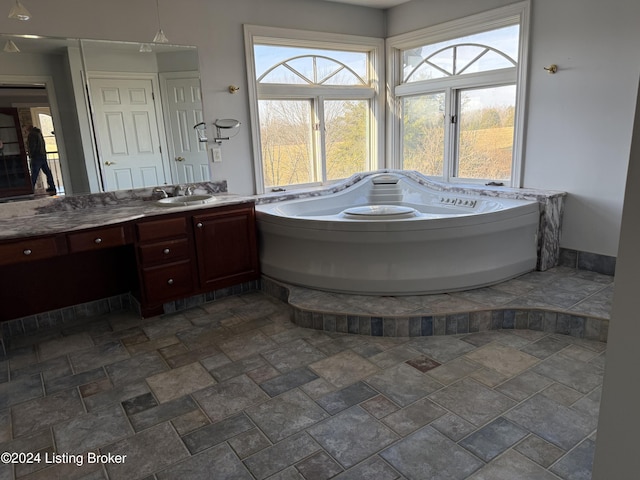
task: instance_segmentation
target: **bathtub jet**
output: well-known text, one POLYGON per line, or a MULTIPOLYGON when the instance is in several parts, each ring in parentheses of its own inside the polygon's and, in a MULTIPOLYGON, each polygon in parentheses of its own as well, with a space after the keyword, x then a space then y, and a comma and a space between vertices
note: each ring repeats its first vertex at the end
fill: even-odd
POLYGON ((335 292, 374 295, 410 295, 449 292, 483 287, 510 279, 535 269, 537 257, 537 233, 539 221, 539 204, 533 201, 462 194, 451 190, 430 188, 427 182, 419 182, 403 173, 381 173, 367 176, 342 190, 326 195, 259 204, 256 209, 260 246, 261 270, 267 276, 286 283, 335 292))

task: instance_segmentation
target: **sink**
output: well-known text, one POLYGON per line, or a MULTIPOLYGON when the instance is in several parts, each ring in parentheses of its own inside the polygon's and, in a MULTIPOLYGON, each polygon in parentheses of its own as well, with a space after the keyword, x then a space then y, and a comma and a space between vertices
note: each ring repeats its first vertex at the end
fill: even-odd
POLYGON ((157 205, 165 207, 180 207, 197 205, 206 204, 215 201, 216 197, 206 194, 196 195, 182 196, 163 198, 156 201, 157 205))

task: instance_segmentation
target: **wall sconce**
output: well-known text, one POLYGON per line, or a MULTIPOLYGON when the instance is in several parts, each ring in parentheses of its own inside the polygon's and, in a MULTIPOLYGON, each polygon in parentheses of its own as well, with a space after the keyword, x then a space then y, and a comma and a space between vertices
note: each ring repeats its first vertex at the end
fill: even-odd
POLYGON ((19 0, 16 0, 14 5, 11 9, 9 13, 8 18, 15 19, 23 21, 28 21, 31 17, 30 13, 19 0))
POLYGON ((238 128, 242 124, 238 120, 232 119, 219 119, 214 122, 214 126, 216 127, 217 135, 214 139, 215 143, 221 144, 223 140, 228 140, 233 137, 226 136, 228 137, 223 137, 221 133, 221 129, 234 129, 238 128))
POLYGON ((551 64, 551 65, 543 67, 549 74, 555 74, 558 70, 558 66, 555 64, 551 64))

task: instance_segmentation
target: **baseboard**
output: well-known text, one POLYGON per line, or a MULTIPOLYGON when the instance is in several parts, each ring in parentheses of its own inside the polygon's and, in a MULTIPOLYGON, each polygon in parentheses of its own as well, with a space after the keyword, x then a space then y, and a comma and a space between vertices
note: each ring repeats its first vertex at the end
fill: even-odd
POLYGON ((571 249, 561 248, 559 258, 558 265, 583 270, 590 271, 613 276, 615 273, 616 261, 616 257, 575 250, 571 249))

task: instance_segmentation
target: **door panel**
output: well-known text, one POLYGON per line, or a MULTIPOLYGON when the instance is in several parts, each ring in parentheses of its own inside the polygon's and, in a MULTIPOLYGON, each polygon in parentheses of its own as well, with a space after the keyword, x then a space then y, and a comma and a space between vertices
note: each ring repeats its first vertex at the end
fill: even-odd
POLYGON ((151 135, 151 130, 150 120, 147 112, 135 112, 132 116, 135 128, 135 133, 137 152, 135 153, 142 154, 153 153, 153 146, 151 143, 152 138, 151 135))
POLYGON ((109 171, 112 177, 112 184, 113 190, 126 190, 134 188, 133 177, 132 173, 130 169, 114 168, 109 171))
POLYGON ((105 113, 105 118, 109 143, 109 152, 110 156, 124 156, 128 155, 127 143, 125 134, 124 119, 122 113, 105 113))
POLYGON ((169 119, 170 138, 173 146, 176 172, 180 183, 189 183, 206 181, 210 180, 210 175, 206 142, 199 142, 196 130, 192 127, 202 121, 202 98, 199 78, 182 77, 166 79, 167 93, 167 115, 169 119))
POLYGON ((166 183, 168 179, 165 173, 167 166, 161 152, 157 115, 153 95, 153 85, 151 79, 94 78, 89 80, 96 126, 96 136, 101 158, 101 165, 106 191, 147 187, 166 183))

